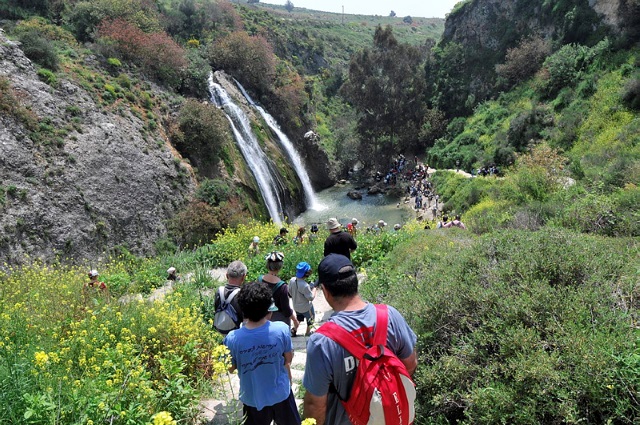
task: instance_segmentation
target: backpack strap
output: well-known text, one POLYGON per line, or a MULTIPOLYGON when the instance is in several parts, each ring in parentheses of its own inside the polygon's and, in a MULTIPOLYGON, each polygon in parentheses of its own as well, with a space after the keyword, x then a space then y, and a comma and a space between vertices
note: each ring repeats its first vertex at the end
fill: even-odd
POLYGON ((226 303, 231 304, 232 301, 239 292, 240 290, 240 288, 236 288, 234 289, 233 289, 229 296, 229 297, 226 301, 226 303))
MULTIPOLYGON (((358 359, 363 359, 368 350, 362 342, 344 328, 332 322, 327 322, 315 332, 323 334, 333 340, 358 359)), ((372 345, 380 347, 380 354, 384 353, 384 347, 386 347, 386 343, 388 327, 388 309, 386 305, 380 305, 376 304, 376 322, 372 345)))
POLYGON ((272 290, 272 295, 274 295, 277 290, 285 283, 284 281, 280 280, 275 286, 272 290))

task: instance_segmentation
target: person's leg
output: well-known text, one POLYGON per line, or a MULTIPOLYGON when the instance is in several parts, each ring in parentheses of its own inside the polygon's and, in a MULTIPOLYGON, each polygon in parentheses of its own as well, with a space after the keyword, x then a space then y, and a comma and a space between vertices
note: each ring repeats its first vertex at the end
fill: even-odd
POLYGON ((246 418, 244 425, 270 425, 275 418, 274 410, 274 406, 267 406, 262 409, 258 411, 255 407, 249 406, 243 404, 243 412, 246 418))
POLYGON ((289 397, 283 401, 273 406, 275 425, 300 425, 301 421, 301 418, 298 411, 293 393, 291 390, 289 397))
POLYGON ((307 327, 305 334, 305 336, 310 336, 312 332, 312 329, 314 322, 315 313, 313 305, 312 305, 310 310, 306 313, 307 327))

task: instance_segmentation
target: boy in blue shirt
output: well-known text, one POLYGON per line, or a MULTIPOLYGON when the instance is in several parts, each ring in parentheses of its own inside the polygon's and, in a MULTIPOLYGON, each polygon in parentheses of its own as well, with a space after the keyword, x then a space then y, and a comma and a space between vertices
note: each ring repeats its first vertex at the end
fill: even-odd
POLYGON ((246 320, 242 328, 230 332, 224 339, 224 344, 229 348, 232 358, 232 371, 237 368, 240 380, 240 399, 243 403, 243 411, 246 416, 246 425, 269 425, 273 421, 278 425, 299 425, 301 421, 291 387, 291 372, 290 367, 293 357, 293 349, 289 326, 282 322, 270 322, 272 299, 271 290, 263 283, 254 282, 243 285, 238 295, 238 303, 246 320))

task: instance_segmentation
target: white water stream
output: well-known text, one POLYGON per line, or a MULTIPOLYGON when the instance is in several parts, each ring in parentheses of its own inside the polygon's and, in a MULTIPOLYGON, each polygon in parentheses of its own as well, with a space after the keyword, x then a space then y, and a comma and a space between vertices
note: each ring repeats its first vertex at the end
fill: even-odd
POLYGON ((283 211, 284 209, 277 190, 280 184, 273 176, 269 159, 260 147, 257 139, 253 133, 247 116, 231 99, 229 95, 222 86, 214 82, 212 73, 209 77, 209 88, 213 102, 224 110, 231 124, 234 136, 245 159, 257 182, 271 219, 278 225, 282 224, 283 211))
POLYGON ((236 84, 246 99, 261 115, 267 124, 278 137, 282 146, 286 152, 302 184, 305 196, 306 204, 307 208, 315 210, 322 210, 323 206, 319 202, 313 189, 307 172, 300 156, 290 140, 282 130, 274 118, 260 106, 254 102, 244 88, 238 81, 234 79, 236 84))

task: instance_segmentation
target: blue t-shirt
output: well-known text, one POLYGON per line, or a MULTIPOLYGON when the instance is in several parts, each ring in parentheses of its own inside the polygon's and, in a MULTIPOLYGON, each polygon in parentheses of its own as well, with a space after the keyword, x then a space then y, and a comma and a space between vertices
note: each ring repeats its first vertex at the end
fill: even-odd
MULTIPOLYGON (((316 396, 323 396, 328 393, 326 419, 325 423, 335 425, 352 425, 339 399, 348 400, 356 370, 356 359, 338 344, 329 338, 319 333, 314 333, 307 342, 307 356, 303 384, 307 391, 316 396), (332 383, 335 390, 330 391, 332 383)), ((328 320, 341 326, 359 338, 367 345, 372 340, 376 315, 376 307, 372 304, 368 303, 364 309, 355 311, 343 311, 334 313, 328 320)), ((413 353, 417 338, 400 313, 395 308, 388 306, 389 317, 387 345, 396 355, 400 359, 405 359, 413 353)))
POLYGON ((225 337, 224 342, 231 352, 232 362, 237 368, 240 381, 240 401, 261 411, 265 406, 271 406, 283 401, 289 396, 291 389, 288 373, 284 365, 284 354, 293 351, 290 329, 284 322, 267 322, 256 330, 243 327, 233 331, 225 337))

